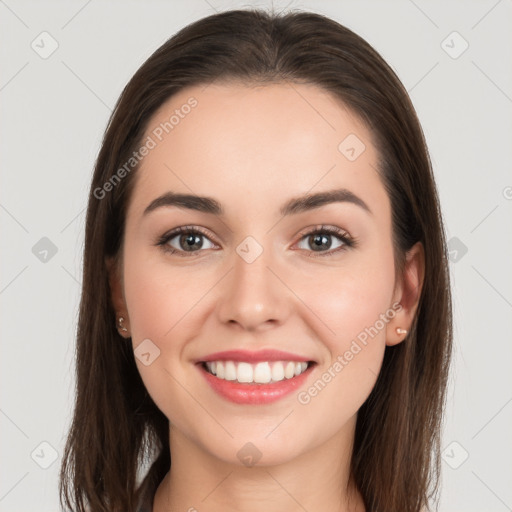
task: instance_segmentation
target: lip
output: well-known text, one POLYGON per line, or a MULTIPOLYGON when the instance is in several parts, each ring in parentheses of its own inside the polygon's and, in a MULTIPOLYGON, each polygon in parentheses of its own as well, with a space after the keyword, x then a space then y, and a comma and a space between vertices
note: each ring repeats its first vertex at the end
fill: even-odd
MULTIPOLYGON (((303 386, 316 365, 313 361, 304 372, 297 376, 277 382, 264 384, 252 383, 241 383, 218 378, 207 371, 203 362, 198 362, 196 366, 203 377, 214 391, 220 396, 225 399, 236 404, 255 405, 269 404, 277 401, 289 395, 303 386)), ((242 360, 249 362, 247 359, 242 360)))
POLYGON ((198 363, 214 361, 230 361, 255 363, 269 361, 284 361, 305 362, 314 361, 310 358, 287 352, 270 349, 256 351, 236 350, 217 352, 196 360, 195 362, 198 363))

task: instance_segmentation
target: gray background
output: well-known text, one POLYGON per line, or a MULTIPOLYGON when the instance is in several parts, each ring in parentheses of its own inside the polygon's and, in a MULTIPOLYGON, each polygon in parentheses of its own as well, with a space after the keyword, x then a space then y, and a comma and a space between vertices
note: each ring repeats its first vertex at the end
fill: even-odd
MULTIPOLYGON (((41 2, 0 0, 0 79, 2 182, 0 193, 0 220, 2 228, 0 290, 1 314, 0 424, 1 438, 0 511, 58 511, 57 487, 59 465, 73 404, 73 352, 79 294, 86 198, 93 165, 109 114, 124 85, 145 59, 171 35, 188 23, 214 12, 248 5, 269 6, 269 2, 228 2, 217 0, 131 2, 93 1, 41 2), (59 47, 45 58, 54 43, 59 47)), ((512 1, 347 1, 274 2, 276 8, 312 10, 330 16, 365 37, 396 71, 410 93, 424 129, 432 157, 450 243, 455 317, 455 351, 443 440, 444 454, 441 511, 512 511, 512 374, 511 369, 512 285, 512 176, 510 172, 512 136, 512 1)))

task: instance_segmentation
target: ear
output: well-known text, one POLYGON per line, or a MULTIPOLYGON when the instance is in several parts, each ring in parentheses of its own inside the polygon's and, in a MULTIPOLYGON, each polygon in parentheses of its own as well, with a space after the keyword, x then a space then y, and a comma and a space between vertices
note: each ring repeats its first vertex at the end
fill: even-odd
POLYGON ((424 248, 422 242, 417 242, 407 253, 403 273, 396 288, 393 300, 393 304, 400 303, 401 309, 396 308, 396 313, 392 320, 387 324, 386 337, 386 345, 391 346, 395 345, 401 342, 406 338, 407 334, 397 332, 397 328, 409 331, 413 323, 421 295, 424 279, 425 270, 424 253, 424 248))
POLYGON ((116 322, 116 326, 121 336, 128 338, 130 333, 130 327, 128 314, 124 295, 122 275, 122 263, 119 263, 114 257, 107 257, 105 261, 109 278, 110 292, 113 307, 116 313, 116 318, 113 320, 116 322), (124 319, 121 326, 127 329, 127 331, 122 331, 118 322, 120 316, 124 319))

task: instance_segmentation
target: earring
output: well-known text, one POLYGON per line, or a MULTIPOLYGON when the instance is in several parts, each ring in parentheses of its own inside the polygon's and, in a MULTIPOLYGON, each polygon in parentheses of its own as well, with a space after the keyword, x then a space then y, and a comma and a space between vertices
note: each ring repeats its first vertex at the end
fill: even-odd
POLYGON ((128 329, 122 325, 124 321, 124 317, 119 317, 118 321, 119 327, 120 330, 124 332, 128 332, 128 329))
POLYGON ((396 328, 397 335, 398 334, 407 334, 408 332, 408 330, 404 329, 397 327, 399 328, 396 328))

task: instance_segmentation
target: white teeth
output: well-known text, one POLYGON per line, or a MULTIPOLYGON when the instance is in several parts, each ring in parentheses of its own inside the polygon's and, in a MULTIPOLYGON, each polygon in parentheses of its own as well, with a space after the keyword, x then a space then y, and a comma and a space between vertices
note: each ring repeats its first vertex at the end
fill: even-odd
POLYGON ((214 375, 216 375, 216 362, 206 362, 206 365, 210 373, 211 373, 214 375))
POLYGON ((223 380, 237 381, 240 383, 255 383, 262 384, 281 381, 285 379, 290 379, 303 373, 309 366, 307 362, 280 361, 272 362, 260 362, 256 364, 252 364, 247 362, 219 361, 206 362, 206 367, 208 372, 223 380))
POLYGON ((253 374, 254 374, 252 365, 244 362, 239 362, 237 369, 237 378, 238 382, 243 383, 249 383, 253 382, 253 374))
POLYGON ((288 362, 286 365, 284 372, 285 377, 288 379, 294 377, 295 373, 295 363, 291 362, 288 362))
POLYGON ((225 364, 225 379, 228 380, 236 380, 237 378, 237 370, 233 361, 227 361, 225 364))
POLYGON ((284 367, 282 362, 277 362, 273 364, 271 373, 271 377, 273 381, 280 381, 284 379, 284 367))
POLYGON ((271 372, 270 366, 268 362, 262 362, 257 364, 254 370, 254 382, 259 383, 266 383, 270 382, 272 377, 271 372))
POLYGON ((219 361, 216 365, 216 376, 219 378, 223 379, 225 378, 225 374, 224 363, 219 361))

